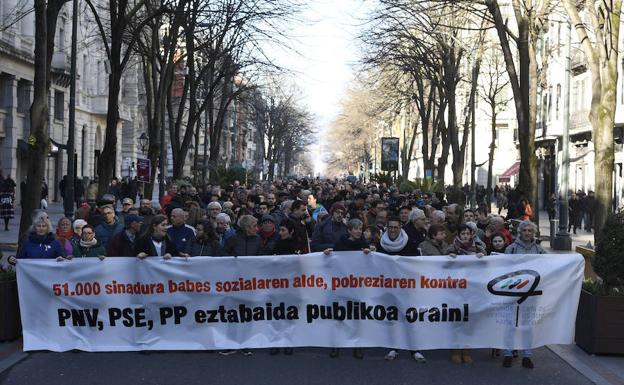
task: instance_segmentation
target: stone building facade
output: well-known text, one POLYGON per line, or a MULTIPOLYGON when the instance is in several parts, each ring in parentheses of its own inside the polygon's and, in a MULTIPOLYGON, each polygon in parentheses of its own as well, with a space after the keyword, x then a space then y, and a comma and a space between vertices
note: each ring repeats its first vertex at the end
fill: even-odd
MULTIPOLYGON (((33 95, 34 63, 34 13, 30 13, 0 32, 0 167, 5 175, 10 174, 18 183, 25 179, 27 170, 26 151, 30 128, 30 107, 33 95)), ((104 48, 86 9, 81 9, 78 32, 75 152, 74 160, 78 179, 92 179, 98 176, 97 162, 103 148, 105 136, 108 93, 107 89, 109 68, 104 48)), ((68 135, 71 32, 71 3, 66 3, 60 13, 57 26, 55 48, 52 64, 52 82, 49 94, 49 128, 52 145, 47 158, 45 177, 50 192, 49 199, 55 201, 60 199, 58 184, 66 173, 68 158, 66 151, 58 146, 67 143, 68 135)), ((131 173, 131 161, 126 168, 123 159, 135 159, 140 153, 137 138, 144 129, 139 107, 138 91, 139 67, 131 65, 123 75, 120 108, 120 120, 117 127, 117 158, 115 164, 115 175, 122 176, 131 173)), ((1 1, 0 20, 6 21, 5 17, 15 5, 15 0, 1 1)))

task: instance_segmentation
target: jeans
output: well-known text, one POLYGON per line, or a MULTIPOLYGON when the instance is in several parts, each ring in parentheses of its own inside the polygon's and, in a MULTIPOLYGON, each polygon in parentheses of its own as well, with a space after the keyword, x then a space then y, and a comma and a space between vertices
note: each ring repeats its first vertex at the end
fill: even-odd
MULTIPOLYGON (((531 357, 532 355, 532 350, 528 349, 524 350, 520 350, 522 358, 523 357, 531 357)), ((512 357, 513 355, 513 351, 511 350, 504 350, 503 355, 506 357, 512 357)))

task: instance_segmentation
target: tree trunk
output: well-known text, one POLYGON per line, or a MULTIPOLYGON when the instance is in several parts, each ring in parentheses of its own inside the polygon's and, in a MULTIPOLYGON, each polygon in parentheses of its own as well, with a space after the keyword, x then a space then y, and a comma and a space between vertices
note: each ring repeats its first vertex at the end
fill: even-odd
POLYGON ((491 142, 489 147, 488 164, 487 189, 486 189, 488 209, 490 207, 492 202, 493 180, 493 166, 494 156, 496 145, 496 116, 497 118, 496 109, 496 103, 494 100, 494 104, 491 104, 491 142))
POLYGON ((112 179, 114 177, 117 151, 117 127, 119 120, 119 93, 120 89, 121 69, 111 61, 111 73, 109 77, 108 88, 108 105, 104 146, 100 157, 98 161, 99 178, 98 183, 98 198, 105 194, 112 179))

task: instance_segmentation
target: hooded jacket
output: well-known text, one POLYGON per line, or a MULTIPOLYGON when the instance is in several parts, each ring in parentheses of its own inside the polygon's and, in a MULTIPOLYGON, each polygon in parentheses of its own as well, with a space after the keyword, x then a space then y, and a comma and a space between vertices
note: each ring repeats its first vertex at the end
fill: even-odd
POLYGON ((528 244, 522 241, 518 238, 510 245, 505 249, 505 254, 546 254, 546 251, 533 240, 528 244))

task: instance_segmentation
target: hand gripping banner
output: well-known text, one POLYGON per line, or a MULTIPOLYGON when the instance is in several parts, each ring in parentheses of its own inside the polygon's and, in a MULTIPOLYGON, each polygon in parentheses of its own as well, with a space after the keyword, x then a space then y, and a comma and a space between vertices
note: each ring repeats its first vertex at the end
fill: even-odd
POLYGON ((489 348, 526 349, 551 344, 573 343, 575 321, 584 267, 581 255, 493 255, 479 259, 473 256, 400 257, 376 253, 334 252, 329 256, 319 253, 304 255, 249 257, 202 257, 140 260, 133 258, 84 259, 59 262, 47 260, 20 260, 17 266, 19 294, 25 350, 67 351, 73 349, 100 351, 227 349, 306 346, 329 347, 382 347, 419 350, 451 348, 489 348))

